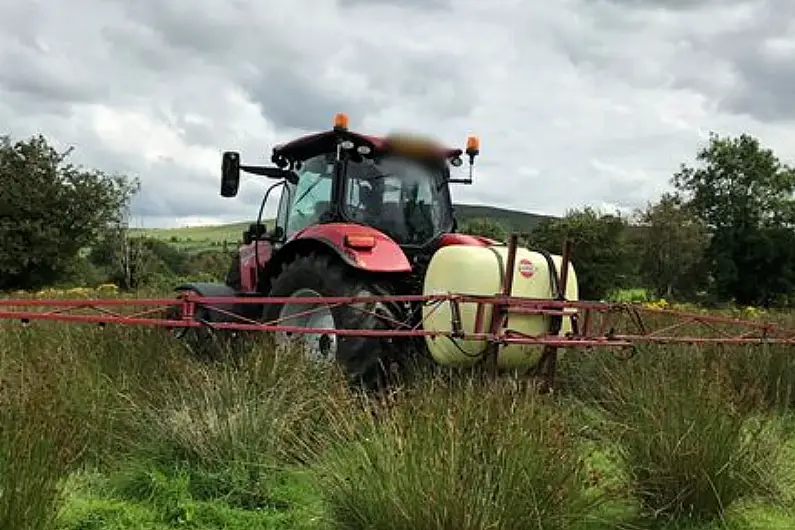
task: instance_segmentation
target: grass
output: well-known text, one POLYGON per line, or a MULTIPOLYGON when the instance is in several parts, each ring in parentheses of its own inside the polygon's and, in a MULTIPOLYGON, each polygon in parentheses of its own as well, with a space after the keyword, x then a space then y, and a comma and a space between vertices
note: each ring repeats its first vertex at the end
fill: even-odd
MULTIPOLYGON (((219 225, 195 226, 172 228, 131 229, 132 234, 158 239, 174 245, 179 250, 191 253, 196 253, 209 250, 221 250, 224 245, 233 250, 241 240, 243 231, 247 230, 252 221, 219 225)), ((273 221, 265 220, 266 226, 270 227, 273 221)))
POLYGON ((782 466, 785 447, 779 441, 778 424, 751 413, 760 409, 757 395, 738 392, 724 369, 725 359, 715 362, 706 358, 696 358, 687 350, 670 348, 619 369, 611 363, 600 363, 593 372, 578 381, 578 387, 596 389, 591 395, 592 402, 600 403, 594 410, 599 439, 607 443, 617 439, 617 457, 627 473, 628 482, 643 516, 650 519, 681 519, 704 520, 724 515, 726 508, 749 498, 775 502, 786 492, 781 486, 782 477, 770 472, 782 466))
POLYGON ((564 413, 544 402, 534 393, 518 390, 507 382, 485 385, 475 380, 449 383, 437 380, 393 397, 388 404, 375 407, 375 415, 358 422, 323 455, 318 455, 317 479, 326 495, 330 515, 339 528, 357 529, 384 528, 404 529, 421 528, 479 529, 492 527, 508 529, 560 529, 582 527, 599 501, 587 494, 584 460, 577 454, 576 439, 564 413))
POLYGON ((551 396, 541 396, 520 379, 434 373, 376 398, 351 394, 336 371, 311 366, 288 354, 275 355, 267 339, 257 340, 238 360, 209 365, 190 358, 175 340, 156 329, 88 327, 49 323, 27 325, 0 322, 0 528, 42 530, 214 528, 241 529, 541 529, 674 528, 678 529, 791 528, 795 515, 792 461, 795 445, 791 415, 795 362, 783 349, 647 348, 627 362, 603 353, 571 352, 561 360, 561 389, 551 396))

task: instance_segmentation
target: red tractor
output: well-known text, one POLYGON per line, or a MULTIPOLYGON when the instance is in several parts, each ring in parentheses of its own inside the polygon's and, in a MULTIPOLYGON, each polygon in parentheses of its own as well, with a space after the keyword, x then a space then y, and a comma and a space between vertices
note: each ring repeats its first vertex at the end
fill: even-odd
MULTIPOLYGON (((479 139, 469 136, 465 150, 443 147, 432 141, 405 136, 377 137, 350 131, 346 114, 337 114, 332 130, 306 136, 272 148, 272 166, 242 166, 237 152, 223 154, 221 196, 234 197, 238 191, 241 171, 277 180, 264 195, 256 222, 248 229, 225 284, 190 283, 177 288, 204 296, 337 297, 418 294, 450 288, 443 279, 429 285, 427 274, 432 260, 444 248, 503 248, 505 244, 482 237, 458 233, 448 184, 472 182, 472 167, 479 150, 479 139), (262 218, 268 195, 276 188, 282 188, 275 225, 267 231, 262 218), (469 178, 452 179, 450 167, 461 167, 463 154, 469 159, 469 178)), ((421 302, 354 304, 332 307, 306 314, 312 307, 299 301, 293 304, 244 304, 227 310, 257 321, 327 329, 382 329, 419 326, 428 315, 421 302)), ((339 362, 351 379, 372 387, 383 380, 386 368, 393 368, 409 358, 409 352, 430 352, 438 362, 450 358, 449 346, 438 348, 422 338, 400 340, 333 334, 302 334, 309 355, 339 362)), ((445 263, 437 267, 436 278, 451 278, 442 269, 457 269, 452 276, 476 273, 471 267, 483 267, 470 255, 449 255, 445 263)), ((451 364, 477 356, 473 354, 450 360, 451 364)), ((206 314, 202 317, 217 321, 226 317, 206 314)), ((537 273, 541 279, 549 261, 537 273)), ((464 352, 468 344, 458 345, 454 347, 464 352)))

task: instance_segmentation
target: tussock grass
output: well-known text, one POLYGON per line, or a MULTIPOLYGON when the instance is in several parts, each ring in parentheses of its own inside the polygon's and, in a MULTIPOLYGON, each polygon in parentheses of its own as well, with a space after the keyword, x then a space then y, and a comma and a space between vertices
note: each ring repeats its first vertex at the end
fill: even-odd
POLYGON ((563 388, 553 396, 541 396, 512 378, 491 379, 462 374, 454 378, 444 370, 406 382, 389 395, 367 396, 351 394, 337 370, 314 367, 289 352, 275 353, 268 339, 261 338, 229 360, 216 363, 195 360, 161 330, 142 328, 106 328, 39 323, 26 328, 0 323, 0 528, 61 528, 196 527, 484 529, 612 528, 639 522, 632 517, 636 506, 644 525, 656 528, 668 521, 720 521, 737 506, 758 501, 785 506, 790 501, 781 453, 787 434, 774 428, 794 403, 795 361, 787 350, 768 348, 648 348, 629 361, 616 360, 607 353, 571 352, 560 363, 563 388), (102 487, 75 488, 75 477, 90 471, 102 487))
POLYGON ((321 441, 317 434, 329 420, 319 397, 345 396, 342 379, 337 372, 310 366, 298 358, 255 349, 238 365, 223 364, 207 365, 183 361, 180 370, 167 373, 131 406, 130 417, 135 420, 138 437, 131 454, 134 464, 122 475, 118 485, 123 492, 130 493, 143 482, 150 483, 152 466, 173 476, 180 475, 189 481, 188 488, 193 497, 199 499, 223 498, 232 505, 252 509, 267 507, 273 499, 269 487, 281 477, 287 465, 299 464, 308 451, 299 447, 298 440, 308 448, 321 441))
POLYGON ((662 348, 643 351, 634 360, 622 361, 606 356, 584 363, 574 383, 583 406, 590 403, 594 412, 590 420, 601 441, 615 445, 619 459, 628 477, 631 493, 640 504, 642 516, 649 519, 710 521, 723 519, 729 508, 750 500, 777 502, 782 494, 781 459, 783 444, 775 429, 777 423, 752 412, 757 394, 746 384, 740 392, 724 366, 733 360, 724 358, 718 362, 697 348, 662 348))
POLYGON ((317 477, 335 527, 354 530, 378 528, 403 529, 562 529, 578 527, 586 522, 598 499, 588 494, 584 485, 585 469, 565 413, 532 392, 505 381, 489 384, 472 377, 452 381, 439 379, 420 383, 383 401, 367 401, 368 412, 353 423, 346 411, 339 411, 335 440, 318 467, 317 477))
MULTIPOLYGON (((123 498, 138 500, 159 498, 163 484, 179 492, 181 480, 193 500, 222 499, 231 506, 253 509, 285 505, 277 499, 290 477, 285 466, 299 463, 295 439, 310 447, 325 419, 318 396, 329 396, 344 389, 337 371, 319 369, 288 355, 272 355, 268 341, 254 344, 239 361, 213 364, 192 360, 183 348, 161 330, 141 328, 115 328, 102 331, 92 327, 47 325, 26 328, 7 326, 0 338, 0 528, 49 529, 55 524, 62 498, 60 484, 74 471, 88 465, 109 473, 111 489, 123 498)), ((173 512, 177 501, 160 506, 173 512)))
POLYGON ((56 520, 60 503, 59 481, 77 466, 87 446, 88 440, 83 425, 73 422, 81 404, 69 390, 69 381, 64 377, 65 372, 53 369, 53 360, 34 349, 30 349, 24 337, 17 337, 16 341, 5 343, 0 351, 0 528, 22 528, 35 530, 52 528, 56 520), (19 348, 29 354, 24 358, 10 353, 9 347, 19 348))
POLYGON ((707 355, 710 363, 720 366, 737 392, 747 396, 746 405, 757 411, 785 413, 795 409, 795 353, 791 346, 765 346, 767 347, 715 348, 707 355))

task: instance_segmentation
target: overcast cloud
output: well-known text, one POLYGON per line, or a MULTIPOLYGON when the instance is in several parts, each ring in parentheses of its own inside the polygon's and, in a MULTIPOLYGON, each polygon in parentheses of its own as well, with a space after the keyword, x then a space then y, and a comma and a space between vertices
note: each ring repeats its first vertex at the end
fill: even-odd
POLYGON ((251 219, 264 190, 262 181, 247 177, 236 200, 219 197, 220 152, 236 148, 250 164, 267 159, 273 143, 329 126, 335 112, 347 111, 353 128, 375 133, 412 129, 461 146, 469 133, 480 134, 483 149, 474 186, 454 188, 455 200, 557 215, 581 206, 632 209, 658 197, 681 162, 690 161, 711 130, 726 134, 753 133, 787 160, 795 156, 793 88, 795 84, 795 3, 787 0, 454 0, 192 0, 25 0, 0 0, 0 133, 20 138, 40 132, 61 146, 75 145, 75 160, 85 165, 140 177, 143 187, 133 206, 140 225, 166 226, 251 219))

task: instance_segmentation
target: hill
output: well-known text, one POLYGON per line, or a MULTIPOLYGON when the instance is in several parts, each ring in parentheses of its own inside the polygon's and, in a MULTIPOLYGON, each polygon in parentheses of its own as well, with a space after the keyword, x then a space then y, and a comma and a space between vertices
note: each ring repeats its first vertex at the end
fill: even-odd
MULTIPOLYGON (((242 232, 248 228, 250 221, 220 225, 168 228, 132 229, 133 233, 166 241, 182 249, 192 253, 208 250, 221 250, 225 245, 234 246, 241 238, 242 232)), ((456 215, 460 223, 472 218, 486 218, 498 221, 505 225, 509 230, 518 231, 528 231, 534 228, 546 216, 513 210, 477 205, 460 204, 455 206, 456 215)), ((266 221, 269 225, 272 220, 266 221)))
POLYGON ((505 209, 479 205, 473 205, 459 204, 455 206, 456 216, 460 223, 468 219, 481 218, 486 218, 495 220, 505 225, 508 230, 520 232, 524 232, 529 231, 536 227, 542 220, 551 218, 553 217, 514 210, 505 209))

